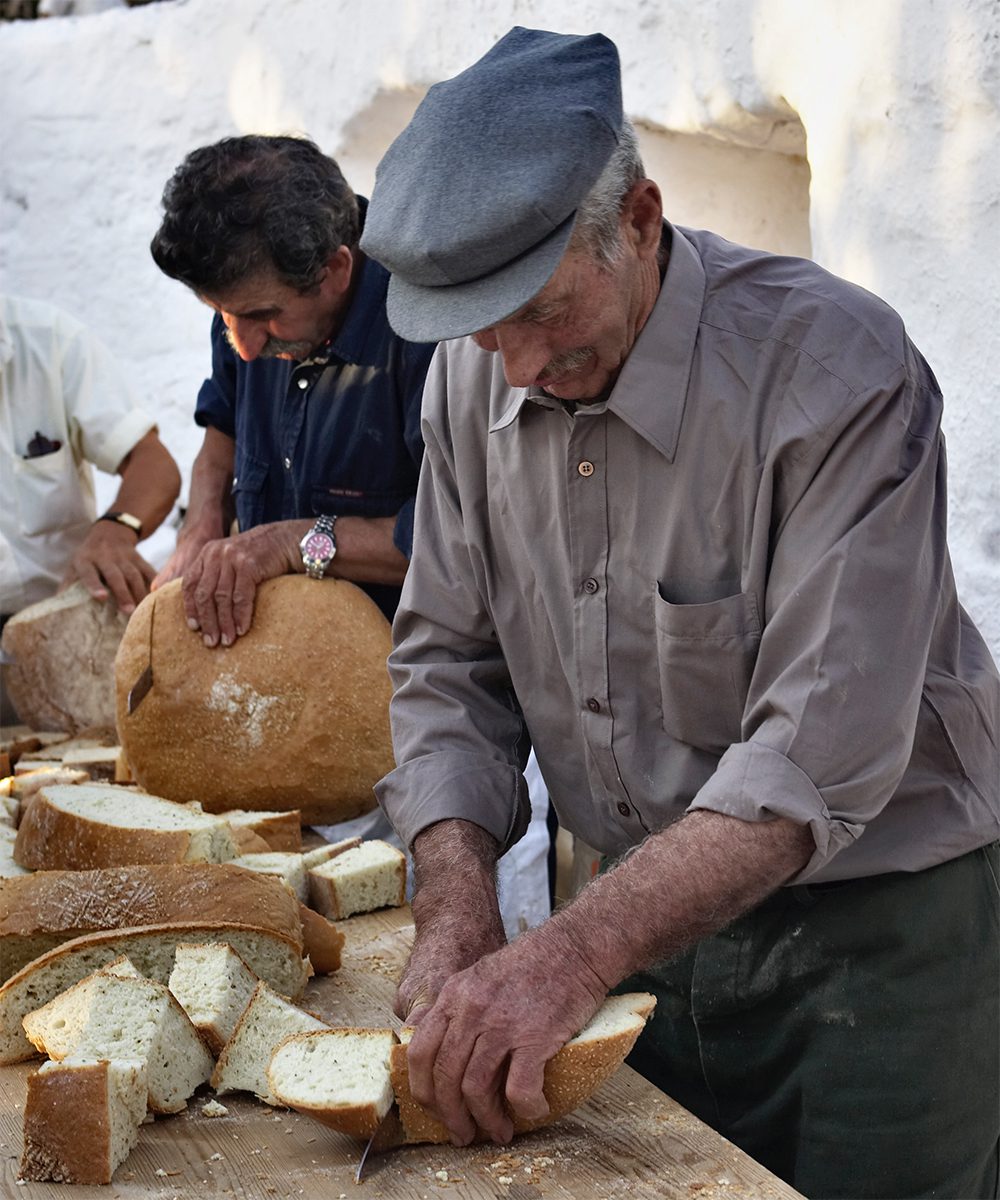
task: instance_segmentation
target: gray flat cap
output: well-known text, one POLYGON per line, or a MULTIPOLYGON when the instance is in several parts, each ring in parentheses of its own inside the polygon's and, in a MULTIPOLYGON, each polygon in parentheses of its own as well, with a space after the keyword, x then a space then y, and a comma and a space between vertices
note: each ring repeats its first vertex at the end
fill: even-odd
POLYGON ((478 61, 456 77, 431 87, 409 124, 380 161, 360 248, 391 271, 387 306, 390 322, 399 335, 414 341, 442 340, 481 330, 512 314, 542 289, 555 271, 572 233, 577 207, 597 180, 618 143, 622 122, 620 69, 616 46, 601 34, 574 36, 515 27, 478 61))

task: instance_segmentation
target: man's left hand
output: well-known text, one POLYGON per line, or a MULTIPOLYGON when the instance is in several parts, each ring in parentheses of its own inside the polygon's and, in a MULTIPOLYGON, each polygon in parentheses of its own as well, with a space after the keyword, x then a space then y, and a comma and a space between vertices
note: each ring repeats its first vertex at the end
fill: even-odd
POLYGON ((291 522, 277 522, 258 526, 230 537, 209 542, 184 574, 182 592, 189 628, 201 631, 206 646, 229 645, 250 628, 257 586, 263 581, 300 570, 301 566, 296 525, 291 522))
POLYGON ((75 581, 81 581, 92 596, 99 601, 106 601, 110 595, 123 613, 129 615, 148 592, 156 570, 136 550, 136 535, 131 529, 111 521, 98 521, 93 525, 86 538, 72 559, 60 587, 60 591, 75 581))
POLYGON ((470 1144, 479 1129, 495 1141, 508 1143, 514 1131, 509 1111, 527 1120, 542 1118, 549 1110, 543 1092, 545 1063, 584 1026, 602 1002, 608 989, 556 926, 547 923, 448 979, 432 1007, 423 1015, 409 1045, 407 1057, 411 1090, 415 1099, 443 1120, 457 1146, 470 1144))

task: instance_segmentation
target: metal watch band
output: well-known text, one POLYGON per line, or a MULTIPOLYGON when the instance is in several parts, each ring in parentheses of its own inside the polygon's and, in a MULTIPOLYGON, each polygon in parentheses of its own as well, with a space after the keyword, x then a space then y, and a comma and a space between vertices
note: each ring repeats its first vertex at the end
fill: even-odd
POLYGON ((338 516, 325 514, 316 518, 313 525, 300 542, 300 551, 307 576, 314 579, 322 579, 327 568, 336 554, 335 524, 338 516), (327 542, 326 553, 315 553, 311 544, 318 536, 327 542))

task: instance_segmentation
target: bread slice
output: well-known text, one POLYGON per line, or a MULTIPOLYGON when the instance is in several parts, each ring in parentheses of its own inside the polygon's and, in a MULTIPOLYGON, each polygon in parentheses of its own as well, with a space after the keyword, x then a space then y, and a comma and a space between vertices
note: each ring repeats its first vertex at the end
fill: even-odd
POLYGON ((107 784, 79 784, 42 787, 26 810, 19 826, 14 858, 22 865, 36 869, 87 869, 130 864, 197 861, 222 862, 235 856, 236 848, 228 823, 218 817, 203 813, 197 808, 107 784))
MULTIPOLYGON (((582 1105, 619 1067, 635 1043, 656 1003, 655 997, 647 993, 629 993, 608 998, 584 1029, 562 1047, 545 1066, 543 1090, 550 1107, 547 1116, 534 1120, 513 1117, 515 1133, 527 1132, 553 1123, 582 1105)), ((450 1140, 447 1128, 414 1100, 410 1092, 406 1056, 412 1029, 405 1026, 399 1033, 400 1044, 393 1048, 390 1056, 392 1085, 408 1142, 446 1143, 450 1140)))
POLYGON ((74 784, 87 782, 89 778, 87 771, 74 767, 69 767, 59 764, 54 766, 42 767, 34 765, 9 778, 7 789, 9 795, 23 805, 43 786, 62 784, 74 784))
POLYGON ((0 880, 21 876, 26 876, 32 873, 29 869, 23 867, 15 861, 13 853, 14 844, 6 841, 0 843, 0 880))
POLYGON ((21 761, 28 762, 42 760, 62 761, 64 755, 68 752, 113 747, 118 744, 118 736, 113 724, 88 725, 72 736, 65 732, 52 732, 42 731, 34 734, 40 744, 35 748, 24 752, 21 756, 21 761))
POLYGON ((366 1028, 332 1029, 295 1034, 283 1040, 274 1051, 266 1073, 270 1089, 279 1102, 306 1114, 339 1131, 360 1138, 370 1137, 393 1103, 393 1094, 390 1076, 390 1052, 398 1040, 392 1030, 366 1028))
POLYGON ((372 911, 387 906, 401 906, 405 901, 406 875, 406 860, 404 854, 384 841, 373 839, 348 850, 313 868, 308 872, 310 904, 322 914, 334 920, 343 919, 353 914, 372 911))
POLYGON ((70 1059, 60 1063, 48 1062, 29 1077, 24 1116, 24 1143, 19 1175, 23 1180, 91 1184, 110 1184, 115 1170, 137 1143, 139 1126, 145 1117, 147 1088, 143 1065, 133 1061, 93 1061, 70 1059))
POLYGON ((184 1109, 191 1094, 211 1076, 215 1061, 179 1003, 165 985, 153 980, 99 971, 89 976, 22 1020, 28 1039, 51 1058, 59 1061, 73 1054, 83 1058, 136 1060, 146 1065, 149 1110, 158 1113, 174 1113, 184 1109))
POLYGON ((34 960, 0 987, 0 1063, 10 1063, 31 1057, 34 1050, 23 1034, 22 1018, 95 970, 100 969, 122 953, 128 956, 142 974, 166 984, 172 970, 177 946, 181 942, 224 941, 231 945, 261 979, 268 981, 280 994, 298 998, 305 988, 308 962, 301 957, 301 944, 269 930, 214 924, 179 923, 88 934, 67 942, 34 960))
POLYGON ((184 944, 178 945, 174 965, 168 983, 169 988, 214 1054, 220 1054, 246 1008, 259 981, 258 977, 227 943, 184 944))
POLYGON ((35 958, 68 940, 93 931, 183 922, 232 924, 271 930, 301 944, 302 932, 297 901, 277 880, 222 864, 189 863, 109 868, 90 871, 42 871, 25 878, 0 881, 0 980, 8 978, 35 958))
POLYGON ((317 1017, 297 1007, 273 992, 266 983, 261 982, 257 986, 231 1037, 221 1052, 210 1082, 219 1094, 237 1090, 250 1091, 267 1103, 274 1105, 281 1103, 268 1086, 267 1069, 276 1046, 285 1038, 294 1033, 325 1029, 329 1026, 317 1017))
POLYGON ((232 865, 275 877, 280 880, 293 891, 299 901, 304 902, 308 899, 308 889, 304 859, 300 852, 273 852, 243 854, 231 859, 232 865))
POLYGON ((84 770, 90 779, 114 782, 119 769, 121 746, 111 747, 76 748, 66 751, 60 757, 64 768, 84 770))
POLYGON ((340 968, 345 937, 335 924, 306 905, 299 903, 299 909, 304 945, 315 974, 320 975, 333 973, 340 968))
POLYGON ((270 850, 300 852, 302 848, 301 823, 301 815, 298 810, 284 811, 263 811, 231 810, 221 814, 236 830, 248 829, 264 840, 270 850))

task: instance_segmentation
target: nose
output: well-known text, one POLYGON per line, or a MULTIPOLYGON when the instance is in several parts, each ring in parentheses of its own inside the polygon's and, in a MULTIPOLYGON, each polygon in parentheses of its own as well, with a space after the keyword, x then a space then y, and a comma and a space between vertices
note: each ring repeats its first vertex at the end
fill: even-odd
POLYGON ((268 333, 263 323, 234 315, 223 313, 222 317, 230 333, 232 341, 241 359, 246 362, 252 362, 260 353, 267 341, 268 333))
POLYGON ((552 349, 543 331, 526 323, 507 327, 496 327, 493 336, 502 358, 507 382, 513 387, 528 387, 534 384, 553 356, 552 349))

